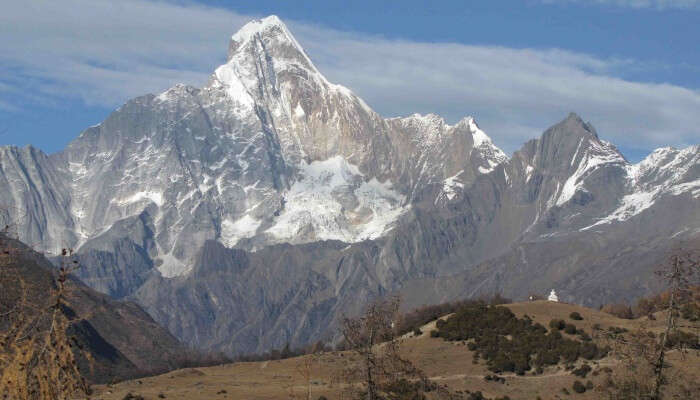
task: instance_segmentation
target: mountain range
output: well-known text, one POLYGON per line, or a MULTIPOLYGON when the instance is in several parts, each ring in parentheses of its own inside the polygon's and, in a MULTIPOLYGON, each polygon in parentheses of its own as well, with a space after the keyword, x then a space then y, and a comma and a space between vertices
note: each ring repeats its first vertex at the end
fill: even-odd
POLYGON ((592 125, 573 113, 507 157, 469 116, 452 125, 433 114, 384 119, 346 87, 331 83, 321 74, 282 21, 272 16, 249 23, 232 36, 226 63, 218 67, 201 89, 179 84, 158 95, 146 95, 126 102, 99 124, 86 129, 61 152, 48 155, 35 148, 0 147, 0 203, 4 207, 2 218, 21 240, 50 255, 67 246, 76 249, 82 263, 77 276, 89 286, 116 299, 132 299, 185 344, 237 355, 335 337, 337 323, 344 315, 358 312, 369 298, 400 292, 406 307, 495 293, 518 298, 556 288, 564 301, 592 305, 639 297, 659 288, 652 271, 679 245, 697 245, 700 234, 700 146, 657 149, 639 163, 629 163, 613 144, 601 139, 592 125))

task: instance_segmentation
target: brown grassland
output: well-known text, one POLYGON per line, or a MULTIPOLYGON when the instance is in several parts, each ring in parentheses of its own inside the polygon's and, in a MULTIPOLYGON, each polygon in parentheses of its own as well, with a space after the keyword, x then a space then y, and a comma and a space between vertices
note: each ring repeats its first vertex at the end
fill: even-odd
MULTIPOLYGON (((330 400, 344 398, 344 384, 337 379, 348 364, 357 362, 357 356, 347 352, 327 352, 281 360, 257 362, 243 362, 204 368, 178 370, 162 375, 108 385, 95 386, 92 399, 119 400, 127 398, 129 393, 148 399, 295 399, 318 399, 321 395, 330 400)), ((629 366, 613 355, 594 361, 586 361, 593 368, 586 378, 576 377, 561 364, 545 368, 542 374, 534 374, 531 370, 521 377, 511 373, 498 375, 505 378, 505 382, 487 381, 483 377, 494 374, 488 370, 483 361, 473 364, 473 354, 463 342, 450 342, 430 337, 430 331, 435 328, 435 321, 423 326, 421 335, 407 334, 402 341, 401 352, 435 382, 446 387, 452 392, 467 398, 467 393, 480 391, 488 398, 507 396, 512 399, 595 399, 608 398, 603 389, 610 376, 621 377, 635 373, 629 366), (589 379, 593 386, 584 393, 576 393, 571 389, 576 379, 586 384, 589 379)), ((605 345, 606 341, 594 333, 604 331, 611 327, 626 328, 630 333, 642 329, 658 333, 664 332, 664 312, 655 313, 656 318, 621 319, 606 313, 570 304, 535 301, 505 305, 521 319, 525 314, 546 327, 550 320, 557 318, 573 323, 592 336, 596 344, 605 345), (572 321, 569 316, 574 311, 580 313, 584 320, 572 321)), ((683 353, 673 349, 666 357, 670 367, 666 374, 671 382, 700 383, 700 350, 689 350, 683 353)), ((699 327, 695 326, 690 328, 697 334, 699 327)), ((575 365, 580 366, 585 360, 579 360, 575 365)))

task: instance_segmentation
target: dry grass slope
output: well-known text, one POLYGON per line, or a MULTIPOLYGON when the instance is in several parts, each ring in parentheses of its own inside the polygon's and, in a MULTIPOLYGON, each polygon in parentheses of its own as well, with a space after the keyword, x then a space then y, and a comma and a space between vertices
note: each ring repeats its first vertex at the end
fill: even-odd
MULTIPOLYGON (((338 374, 350 364, 358 362, 349 352, 328 352, 320 355, 306 356, 283 360, 232 364, 206 368, 180 370, 163 375, 96 388, 96 398, 107 400, 123 400, 128 393, 138 394, 147 399, 250 399, 255 400, 305 398, 309 389, 312 400, 324 396, 330 400, 343 398, 343 384, 337 381, 338 374), (310 365, 310 380, 299 370, 306 365, 310 365)), ((434 381, 447 386, 450 390, 467 398, 467 392, 480 391, 489 398, 508 396, 512 399, 595 399, 606 398, 603 389, 609 376, 626 373, 625 365, 613 356, 594 361, 587 361, 592 371, 584 378, 574 375, 562 365, 545 368, 542 374, 527 373, 522 376, 511 374, 501 374, 505 381, 484 379, 492 375, 483 362, 473 364, 473 352, 462 342, 450 342, 430 337, 430 331, 435 328, 435 321, 421 327, 422 334, 416 337, 412 332, 405 335, 402 348, 403 356, 412 361, 434 381), (585 385, 589 379, 594 387, 579 394, 572 389, 577 379, 585 385)), ((663 315, 657 313, 655 321, 644 318, 633 320, 621 319, 605 313, 569 304, 537 301, 505 305, 521 318, 526 314, 546 327, 551 320, 556 318, 571 322, 591 335, 596 330, 607 331, 612 327, 623 328, 631 332, 642 328, 657 332, 663 331, 663 315), (574 321, 569 318, 571 312, 578 312, 584 319, 574 321)), ((674 351, 669 354, 670 376, 689 382, 700 382, 700 352, 692 350, 684 355, 674 351)), ((581 366, 585 360, 578 360, 576 367, 581 366)))

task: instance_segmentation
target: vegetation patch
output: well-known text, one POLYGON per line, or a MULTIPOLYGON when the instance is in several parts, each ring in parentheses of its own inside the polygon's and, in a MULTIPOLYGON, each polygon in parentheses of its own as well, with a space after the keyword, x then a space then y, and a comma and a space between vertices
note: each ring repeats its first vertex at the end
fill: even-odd
POLYGON ((580 313, 576 312, 572 312, 569 316, 571 320, 583 320, 583 318, 580 313))
POLYGON ((582 378, 585 378, 592 369, 588 364, 583 364, 580 368, 572 370, 572 374, 578 376, 582 378))
POLYGON ((439 320, 436 325, 438 329, 430 336, 439 337, 449 341, 473 341, 469 348, 476 352, 475 357, 485 359, 489 370, 497 373, 504 372, 514 372, 521 375, 535 367, 555 365, 560 362, 573 363, 581 357, 590 360, 604 357, 609 351, 589 342, 585 343, 563 337, 559 330, 559 323, 549 333, 545 327, 527 318, 519 319, 506 307, 488 305, 484 303, 477 303, 464 306, 446 320, 439 320))

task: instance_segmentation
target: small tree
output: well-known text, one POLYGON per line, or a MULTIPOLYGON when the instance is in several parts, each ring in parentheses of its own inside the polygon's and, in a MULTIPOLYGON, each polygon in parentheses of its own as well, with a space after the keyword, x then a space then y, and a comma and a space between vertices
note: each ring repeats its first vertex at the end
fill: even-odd
POLYGON ((665 381, 664 376, 664 361, 669 337, 677 331, 676 320, 679 313, 679 305, 683 299, 687 299, 688 295, 688 289, 692 280, 697 278, 700 273, 700 263, 698 260, 697 255, 692 252, 681 251, 670 257, 669 261, 663 269, 657 272, 661 277, 665 279, 670 288, 670 292, 669 301, 667 309, 667 318, 665 332, 661 337, 658 354, 654 367, 656 377, 653 390, 652 399, 659 399, 661 394, 661 388, 665 381))
POLYGON ((370 400, 378 400, 386 398, 398 398, 397 390, 403 392, 408 388, 418 394, 433 389, 438 389, 409 361, 401 357, 400 352, 401 342, 394 332, 398 315, 400 300, 397 296, 372 302, 368 305, 363 315, 356 318, 344 318, 342 325, 342 333, 346 344, 346 348, 359 356, 359 363, 351 363, 343 373, 343 380, 350 384, 350 390, 354 392, 355 397, 360 397, 370 400), (356 391, 355 383, 361 383, 362 390, 356 391))
POLYGON ((66 298, 68 274, 78 265, 71 250, 64 250, 62 254, 62 262, 57 275, 53 281, 43 282, 39 279, 26 278, 22 270, 26 262, 32 262, 28 250, 15 241, 0 233, 0 277, 3 311, 0 317, 0 396, 19 400, 32 399, 67 399, 77 392, 89 393, 89 387, 79 370, 73 353, 75 344, 71 341, 66 332, 70 323, 65 313, 67 307, 66 298))

